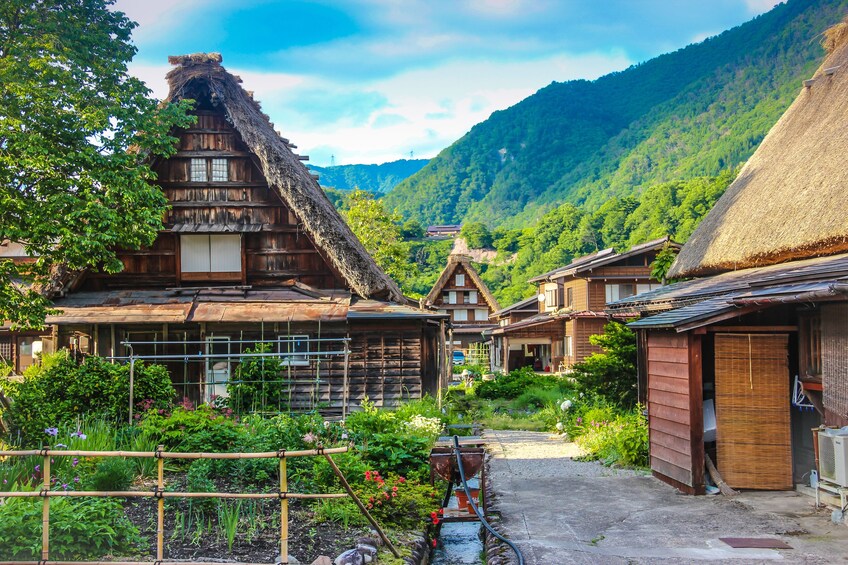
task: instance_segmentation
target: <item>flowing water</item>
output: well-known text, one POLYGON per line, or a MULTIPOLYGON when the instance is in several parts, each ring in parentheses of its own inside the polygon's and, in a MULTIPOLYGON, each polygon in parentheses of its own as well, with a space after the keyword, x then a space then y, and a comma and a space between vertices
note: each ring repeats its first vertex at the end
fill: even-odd
MULTIPOLYGON (((438 547, 433 551, 431 565, 481 565, 485 563, 482 557, 483 551, 483 544, 479 536, 481 526, 479 522, 443 523, 438 547)), ((457 498, 453 496, 448 506, 452 508, 457 508, 457 498)), ((477 487, 476 479, 469 479, 469 487, 477 487)))

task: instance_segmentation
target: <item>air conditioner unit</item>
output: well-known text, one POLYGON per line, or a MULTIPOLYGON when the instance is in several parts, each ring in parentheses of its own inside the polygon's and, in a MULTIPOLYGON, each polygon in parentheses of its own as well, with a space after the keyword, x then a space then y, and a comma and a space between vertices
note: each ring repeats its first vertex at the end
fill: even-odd
POLYGON ((823 430, 818 433, 819 459, 819 475, 821 479, 837 484, 842 487, 848 487, 848 436, 828 432, 828 430, 823 430))

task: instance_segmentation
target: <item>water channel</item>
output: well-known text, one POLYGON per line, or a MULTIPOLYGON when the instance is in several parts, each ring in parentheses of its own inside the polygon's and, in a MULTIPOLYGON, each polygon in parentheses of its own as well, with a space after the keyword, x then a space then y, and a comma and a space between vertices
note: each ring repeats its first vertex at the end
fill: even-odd
MULTIPOLYGON (((432 553, 431 565, 481 565, 485 563, 483 556, 483 544, 480 537, 481 526, 479 522, 457 522, 443 524, 438 546, 432 553)), ((448 508, 457 508, 457 500, 454 495, 450 501, 448 508)), ((477 479, 469 479, 469 486, 476 487, 477 479)))

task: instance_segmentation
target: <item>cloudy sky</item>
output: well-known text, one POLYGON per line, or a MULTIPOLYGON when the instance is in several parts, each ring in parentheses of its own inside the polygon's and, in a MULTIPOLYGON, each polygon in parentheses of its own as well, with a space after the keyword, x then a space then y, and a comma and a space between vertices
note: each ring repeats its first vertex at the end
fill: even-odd
POLYGON ((386 162, 408 157, 431 158, 493 112, 511 106, 551 82, 580 78, 592 79, 721 32, 771 8, 776 0, 118 0, 115 6, 140 24, 133 36, 139 51, 130 69, 162 98, 167 92, 164 77, 168 70, 167 55, 206 51, 222 52, 226 68, 243 78, 245 89, 253 90, 274 123, 316 165, 386 162))

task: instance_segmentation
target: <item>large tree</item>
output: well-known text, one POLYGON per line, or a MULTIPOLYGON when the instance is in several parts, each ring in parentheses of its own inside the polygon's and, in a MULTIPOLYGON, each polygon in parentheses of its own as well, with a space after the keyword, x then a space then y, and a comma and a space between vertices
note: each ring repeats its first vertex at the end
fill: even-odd
POLYGON ((190 124, 185 105, 159 105, 142 82, 128 75, 127 65, 136 51, 129 38, 136 24, 120 13, 109 9, 114 0, 3 0, 0 4, 0 239, 20 243, 38 260, 24 268, 0 260, 0 318, 26 327, 42 324, 48 302, 37 292, 57 270, 72 272, 90 267, 115 272, 123 267, 114 252, 117 247, 132 248, 150 244, 161 227, 166 201, 147 163, 152 155, 169 155, 176 149, 169 131, 173 126, 190 124))

